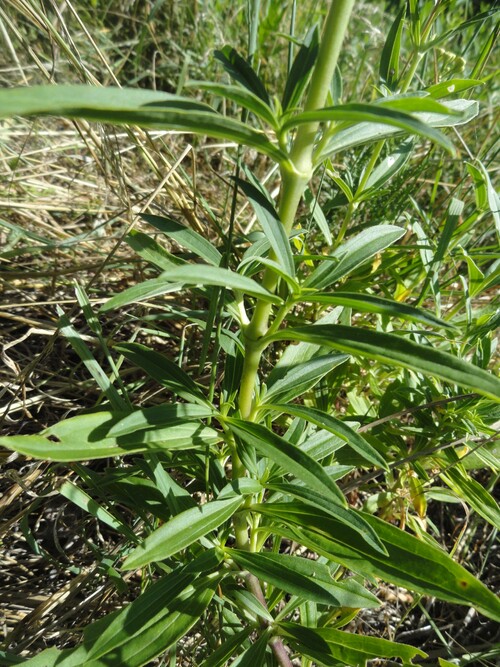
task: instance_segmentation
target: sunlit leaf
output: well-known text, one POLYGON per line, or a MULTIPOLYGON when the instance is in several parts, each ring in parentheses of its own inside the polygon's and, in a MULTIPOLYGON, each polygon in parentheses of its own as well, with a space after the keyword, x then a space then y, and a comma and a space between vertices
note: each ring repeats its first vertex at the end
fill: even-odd
POLYGON ((223 500, 215 500, 187 510, 175 516, 152 533, 127 557, 122 567, 127 570, 139 568, 153 562, 160 561, 173 555, 189 546, 213 530, 217 528, 234 514, 244 500, 244 496, 238 496, 223 500))
POLYGON ((94 86, 66 85, 48 85, 5 89, 0 89, 0 117, 54 115, 107 123, 135 125, 153 129, 173 130, 216 137, 253 147, 277 161, 286 159, 285 154, 260 131, 235 119, 220 115, 208 106, 190 99, 161 92, 137 89, 121 88, 101 88, 94 86))
POLYGON ((300 503, 268 503, 255 506, 256 510, 281 523, 273 526, 273 531, 290 538, 364 576, 381 579, 447 601, 474 607, 485 615, 495 620, 500 620, 500 602, 495 594, 442 550, 399 529, 384 521, 365 513, 361 513, 364 519, 374 528, 387 551, 387 556, 373 549, 355 530, 320 510, 312 510, 300 503))
POLYGON ((169 217, 146 214, 141 214, 141 218, 152 225, 181 246, 193 252, 198 256, 207 262, 215 266, 219 266, 223 257, 210 241, 191 229, 183 225, 169 217))
POLYGON ((346 355, 335 355, 331 354, 312 358, 301 363, 298 363, 287 368, 283 368, 281 373, 276 372, 270 376, 266 394, 264 400, 264 404, 275 402, 288 402, 312 388, 330 371, 346 361, 349 357, 346 355))
MULTIPOLYGON (((347 127, 339 128, 324 147, 318 160, 322 160, 341 151, 367 143, 375 142, 395 136, 403 135, 403 129, 379 122, 373 122, 363 122, 347 127)), ((479 109, 478 102, 471 100, 446 100, 446 107, 454 112, 459 111, 460 115, 453 113, 430 113, 422 112, 414 114, 416 119, 428 126, 437 128, 459 126, 468 122, 477 116, 479 109)))
POLYGON ((402 303, 374 295, 363 293, 336 291, 331 293, 325 292, 313 292, 309 294, 305 289, 302 294, 297 297, 297 301, 301 301, 333 305, 340 305, 351 308, 355 311, 377 313, 383 315, 400 318, 406 320, 418 322, 429 326, 450 329, 455 329, 453 325, 424 310, 402 303))
POLYGON ((414 665, 412 660, 417 657, 427 657, 426 653, 415 647, 378 638, 349 633, 331 628, 310 628, 294 623, 279 623, 280 634, 292 641, 292 645, 304 654, 324 665, 336 666, 340 663, 356 667, 365 667, 368 660, 384 658, 399 658, 404 666, 414 665))
MULTIPOLYGON (((366 104, 352 103, 322 109, 315 111, 307 111, 293 116, 283 124, 283 130, 285 131, 304 123, 311 123, 330 122, 334 121, 352 123, 375 123, 379 125, 387 125, 404 131, 409 134, 421 136, 434 142, 441 146, 451 153, 456 153, 453 144, 443 133, 421 120, 417 116, 397 109, 375 104, 366 104)), ((436 114, 446 113, 446 107, 439 105, 432 107, 429 102, 436 104, 431 98, 427 99, 416 98, 413 102, 414 111, 427 111, 427 107, 436 114)), ((330 153, 330 142, 328 148, 321 152, 321 159, 330 153)), ((331 133, 334 138, 335 133, 331 133)))
POLYGON ((271 202, 261 191, 250 182, 237 179, 238 186, 244 193, 249 200, 256 214, 258 220, 271 245, 275 255, 281 266, 289 276, 293 277, 295 274, 295 267, 291 250, 290 243, 278 214, 271 202))
POLYGON ((318 462, 313 459, 299 448, 292 445, 269 429, 262 425, 228 417, 227 422, 232 431, 246 443, 257 449, 259 453, 281 466, 287 474, 291 474, 325 495, 334 503, 345 506, 346 502, 343 495, 318 462))
POLYGON ((407 368, 414 371, 437 377, 452 383, 469 388, 500 402, 500 380, 492 374, 457 357, 433 347, 418 344, 402 336, 388 334, 359 327, 352 327, 340 325, 318 325, 313 327, 298 327, 281 330, 268 337, 267 342, 278 340, 295 340, 327 346, 352 354, 407 368))
POLYGON ((228 548, 227 552, 240 567, 249 571, 260 579, 268 582, 288 593, 325 605, 366 608, 380 606, 377 598, 352 579, 344 580, 337 582, 332 578, 329 568, 325 565, 310 559, 282 554, 245 552, 228 548))
POLYGON ((128 417, 130 413, 102 411, 102 412, 81 415, 64 420, 36 435, 16 436, 5 436, 0 438, 0 445, 37 459, 67 462, 80 461, 118 456, 141 452, 197 448, 205 448, 209 444, 214 444, 220 441, 220 434, 213 429, 194 422, 186 422, 164 427, 134 432, 124 435, 111 437, 109 433, 112 428, 128 417))
POLYGON ((324 260, 303 283, 304 288, 324 289, 352 272, 372 257, 394 243, 405 234, 404 229, 395 226, 382 224, 364 230, 344 243, 332 252, 329 258, 324 260))
POLYGON ((195 264, 186 264, 162 273, 159 280, 169 283, 180 283, 191 286, 209 286, 213 285, 227 288, 245 293, 271 303, 281 303, 280 297, 272 294, 257 282, 247 277, 227 269, 209 265, 195 264))
POLYGON ((330 432, 339 437, 347 443, 347 446, 352 448, 364 458, 368 462, 384 469, 388 470, 388 466, 381 454, 358 433, 344 422, 320 410, 300 405, 290 404, 289 405, 281 404, 275 405, 266 403, 268 409, 270 409, 290 414, 310 422, 321 428, 330 432))

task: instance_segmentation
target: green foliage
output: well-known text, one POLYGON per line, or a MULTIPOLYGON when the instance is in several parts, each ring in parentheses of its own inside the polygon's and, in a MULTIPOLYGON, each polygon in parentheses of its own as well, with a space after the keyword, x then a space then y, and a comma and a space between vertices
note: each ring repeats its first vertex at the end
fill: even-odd
MULTIPOLYGON (((462 224, 463 200, 452 198, 435 239, 426 229, 429 220, 408 187, 406 216, 378 216, 376 206, 400 179, 410 178, 417 149, 457 155, 455 136, 442 130, 461 127, 477 115, 477 101, 454 96, 484 84, 477 66, 463 78, 446 72, 442 81, 430 80, 423 54, 434 53, 457 34, 489 21, 491 12, 443 31, 439 20, 445 3, 410 2, 399 11, 382 48, 376 98, 339 104, 330 86, 354 0, 332 2, 323 36, 310 25, 291 64, 282 94, 271 90, 251 62, 227 45, 214 54, 232 83, 196 81, 185 87, 225 101, 221 109, 187 96, 129 88, 53 85, 0 90, 0 118, 47 115, 182 132, 236 143, 238 165, 231 183, 252 206, 261 234, 235 233, 234 216, 215 242, 173 217, 141 213, 149 233, 132 231, 124 239, 151 269, 147 279, 110 297, 95 314, 83 289, 77 288, 78 301, 112 368, 111 380, 62 310, 58 326, 100 387, 105 404, 32 435, 0 436, 0 445, 36 459, 72 463, 112 457, 135 469, 118 478, 119 469, 81 475, 82 479, 115 484, 104 505, 93 498, 92 492, 67 481, 59 493, 127 539, 120 571, 141 570, 147 583, 134 602, 88 626, 76 649, 50 649, 24 662, 33 666, 144 665, 169 650, 171 660, 196 623, 206 641, 200 650, 202 665, 291 665, 291 655, 301 657, 303 665, 365 665, 368 660, 397 657, 406 666, 425 652, 404 644, 339 630, 331 613, 344 620, 380 604, 373 585, 380 580, 455 604, 471 606, 491 619, 500 620, 500 604, 493 593, 436 543, 425 522, 433 469, 454 494, 493 526, 500 526, 498 509, 490 492, 469 475, 454 437, 471 426, 487 440, 494 420, 486 416, 500 398, 500 381, 487 369, 494 351, 494 314, 474 310, 470 299, 485 292, 499 276, 487 248, 468 250, 469 231, 482 214, 498 227, 498 199, 482 161, 466 165, 474 186, 476 208, 462 224), (203 349, 213 354, 209 381, 169 356, 136 341, 105 340, 101 328, 112 311, 147 303, 153 311, 170 294, 182 324, 204 329, 203 349), (135 406, 133 388, 116 381, 121 362, 162 389, 161 403, 135 406), (255 171, 240 166, 250 148, 279 171, 281 189, 277 205, 255 171), (363 512, 346 493, 356 468, 370 480, 380 477, 382 491, 366 486, 363 512), (123 504, 143 519, 142 528, 127 524, 119 507, 123 504), (310 206, 322 211, 303 219, 299 206, 307 187, 310 206), (442 307, 445 294, 460 278, 465 297, 451 294, 449 308, 442 307), (386 425, 399 412, 416 415, 412 424, 386 425), (454 407, 464 389, 475 392, 463 409, 454 407), (302 558, 289 549, 296 542, 316 558, 302 558), (341 176, 332 161, 342 152, 346 167, 341 176), (421 409, 430 404, 444 409, 438 418, 421 409), (450 270, 449 255, 466 270, 457 275, 450 270), (242 111, 239 119, 223 110, 234 105, 242 111), (346 203, 343 221, 331 213, 346 203), (297 609, 303 619, 305 607, 310 623, 297 623, 297 609)), ((495 469, 494 455, 476 452, 487 469, 495 469)), ((156 2, 147 21, 153 21, 164 3, 156 2)), ((189 360, 199 362, 199 346, 195 344, 189 360)))

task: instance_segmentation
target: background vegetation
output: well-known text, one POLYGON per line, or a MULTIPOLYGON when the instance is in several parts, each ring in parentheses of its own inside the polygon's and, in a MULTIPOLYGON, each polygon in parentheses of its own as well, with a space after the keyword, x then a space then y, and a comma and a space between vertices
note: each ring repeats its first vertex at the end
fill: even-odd
MULTIPOLYGON (((210 294, 200 289, 128 305, 95 318, 98 308, 112 296, 159 274, 157 247, 145 248, 143 233, 153 238, 152 228, 138 214, 170 215, 207 239, 223 253, 232 238, 232 250, 239 259, 261 233, 252 209, 242 197, 234 198, 232 185, 237 149, 230 142, 182 135, 174 131, 129 129, 59 118, 13 119, 0 122, 0 200, 2 435, 28 435, 108 401, 106 377, 137 406, 153 406, 166 399, 163 391, 132 363, 118 362, 110 343, 137 341, 165 353, 199 383, 208 397, 219 391, 230 369, 210 335, 210 294)), ((314 256, 327 252, 327 247, 382 222, 405 227, 404 238, 351 273, 344 290, 370 289, 372 294, 419 306, 455 327, 453 335, 409 322, 400 326, 383 314, 359 315, 348 306, 335 306, 340 324, 368 323, 378 332, 413 327, 419 340, 436 346, 445 341, 452 353, 495 372, 497 312, 494 300, 498 284, 498 200, 492 187, 498 167, 494 75, 497 70, 494 47, 498 31, 491 3, 454 0, 440 3, 433 30, 444 38, 427 52, 410 78, 413 56, 409 29, 403 31, 399 77, 408 79, 409 91, 460 79, 471 83, 460 96, 480 101, 477 118, 448 132, 459 152, 452 158, 437 145, 421 140, 407 154, 400 152, 401 170, 385 179, 395 159, 390 143, 381 147, 371 185, 357 202, 351 200, 373 158, 373 148, 357 147, 337 154, 313 180, 298 214, 306 240, 297 240, 297 251, 314 256)), ((492 590, 498 589, 498 511, 494 498, 498 469, 498 408, 490 399, 418 373, 352 357, 305 391, 302 405, 323 409, 334 406, 336 415, 358 424, 365 439, 390 462, 390 472, 371 468, 351 451, 338 450, 331 462, 340 467, 341 487, 350 505, 376 515, 443 547, 492 590)), ((118 563, 132 542, 169 518, 139 457, 87 464, 39 462, 2 449, 2 580, 4 647, 12 655, 30 655, 48 646, 71 647, 78 642, 81 627, 132 600, 156 575, 119 571, 118 563)), ((251 22, 245 2, 115 2, 65 3, 6 0, 0 9, 1 86, 74 83, 132 86, 199 97, 230 117, 240 113, 231 103, 190 87, 191 80, 229 80, 212 52, 227 43, 247 54, 251 22)), ((342 608, 334 622, 353 633, 404 642, 428 652, 428 665, 440 658, 463 664, 494 665, 499 653, 497 625, 472 609, 454 606, 393 585, 372 582, 369 587, 384 606, 359 612, 342 608)), ((339 63, 342 81, 336 79, 332 94, 342 101, 372 102, 380 89, 380 61, 400 3, 357 2, 339 63)), ((324 2, 266 2, 260 8, 253 63, 270 91, 284 90, 294 34, 299 42, 324 14, 324 2)), ((213 619, 207 616, 171 654, 151 664, 199 665, 225 637, 211 636, 213 619)), ((172 461, 173 479, 199 498, 206 491, 204 459, 172 461)), ((270 161, 249 149, 241 160, 275 197, 279 176, 270 161)), ((290 313, 289 325, 319 319, 327 309, 316 303, 290 313)), ((156 235, 168 258, 193 259, 180 243, 156 235)), ((231 603, 253 613, 237 590, 231 603)), ((266 359, 270 369, 281 353, 278 345, 266 359)), ((291 424, 283 418, 275 427, 282 435, 291 424)))

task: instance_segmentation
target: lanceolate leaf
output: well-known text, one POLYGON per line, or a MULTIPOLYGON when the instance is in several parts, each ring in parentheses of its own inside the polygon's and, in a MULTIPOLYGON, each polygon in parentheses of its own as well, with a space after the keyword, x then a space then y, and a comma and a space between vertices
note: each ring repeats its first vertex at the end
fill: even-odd
POLYGON ((275 116, 269 105, 251 91, 237 86, 215 83, 199 81, 190 81, 185 85, 188 87, 206 91, 215 96, 218 96, 234 102, 238 105, 259 117, 267 123, 273 128, 277 129, 278 124, 275 116))
POLYGON ((373 464, 384 469, 388 470, 388 466, 382 455, 367 442, 362 436, 349 426, 340 420, 320 410, 299 405, 291 404, 270 405, 266 406, 270 409, 286 413, 304 419, 309 422, 336 435, 346 442, 346 444, 360 454, 364 459, 373 464))
POLYGON ((334 504, 346 506, 345 498, 336 485, 329 477, 320 464, 300 449, 262 425, 228 417, 227 422, 232 431, 246 443, 257 449, 259 453, 281 466, 286 474, 291 474, 318 491, 324 493, 334 504))
POLYGON ((349 274, 369 259, 394 243, 406 233, 402 228, 390 225, 379 225, 367 229, 344 243, 334 251, 328 260, 324 260, 312 274, 304 281, 303 286, 307 288, 323 289, 334 283, 349 274))
POLYGON ((200 667, 226 667, 227 664, 230 658, 241 649, 248 637, 254 629, 250 626, 231 636, 226 640, 216 649, 212 652, 208 658, 201 663, 200 667))
POLYGON ((446 322, 431 313, 415 307, 370 294, 336 291, 332 293, 322 292, 309 294, 305 291, 297 297, 297 301, 302 301, 332 305, 341 305, 347 307, 352 308, 356 311, 376 313, 392 317, 398 317, 405 320, 414 321, 434 327, 453 329, 453 325, 446 322))
POLYGON ((271 378, 271 382, 269 383, 263 407, 268 403, 277 401, 284 402, 288 402, 312 388, 323 377, 333 369, 346 361, 349 357, 346 355, 337 355, 331 354, 312 358, 312 359, 291 366, 279 375, 277 371, 271 378))
POLYGON ((6 89, 0 90, 0 117, 50 115, 64 116, 68 118, 84 118, 90 121, 135 125, 155 129, 169 129, 221 138, 254 148, 278 161, 286 159, 286 155, 261 132, 244 123, 216 113, 207 105, 203 105, 193 100, 161 92, 122 88, 100 88, 92 86, 66 85, 48 85, 6 89))
POLYGON ((192 544, 205 535, 218 527, 233 515, 244 500, 243 496, 238 496, 225 500, 215 500, 200 506, 189 509, 177 515, 152 533, 128 556, 123 565, 123 569, 134 569, 142 567, 152 562, 160 561, 173 555, 192 544))
POLYGON ((146 214, 141 214, 141 218, 155 227, 167 236, 175 241, 181 246, 189 250, 207 262, 215 266, 219 266, 222 259, 222 255, 214 246, 211 242, 193 230, 168 217, 146 214))
POLYGON ((246 195, 255 211, 258 220, 270 243, 276 257, 279 262, 288 275, 292 277, 295 275, 295 268, 289 240, 280 219, 278 214, 267 197, 258 190, 252 183, 238 179, 237 182, 238 186, 246 195))
POLYGON ((279 631, 281 635, 290 639, 293 646, 301 653, 306 655, 324 665, 338 666, 339 662, 354 667, 364 667, 368 660, 387 658, 399 658, 404 666, 414 665, 412 661, 415 657, 427 657, 426 653, 415 647, 378 638, 349 633, 331 628, 312 628, 293 623, 279 623, 279 631))
POLYGON ((117 294, 102 305, 98 311, 105 312, 122 307, 129 304, 141 302, 165 294, 180 291, 183 287, 183 283, 174 283, 168 282, 160 278, 156 278, 142 282, 127 289, 117 294))
POLYGON ((308 83, 310 74, 317 58, 319 47, 319 32, 316 25, 309 32, 295 57, 294 61, 287 78, 285 89, 282 100, 282 106, 284 112, 299 105, 304 90, 308 83))
POLYGON ((404 4, 393 23, 390 29, 381 55, 379 73, 381 78, 389 88, 393 89, 397 83, 399 76, 399 66, 402 30, 406 13, 406 4, 404 4))
MULTIPOLYGON (((433 141, 453 154, 455 150, 452 143, 443 133, 410 114, 384 106, 352 103, 313 111, 302 112, 284 123, 283 130, 288 130, 301 124, 306 123, 340 121, 352 123, 368 122, 392 126, 411 134, 415 134, 433 141)), ((416 111, 420 102, 415 101, 416 111)), ((441 106, 441 114, 445 108, 441 106)), ((436 106, 436 112, 440 110, 436 106)))
POLYGON ((125 455, 139 452, 197 448, 205 447, 209 444, 214 444, 220 441, 220 434, 213 429, 192 421, 187 421, 169 426, 133 432, 126 435, 114 436, 109 435, 111 429, 129 416, 127 412, 102 412, 77 416, 62 421, 36 435, 18 436, 6 436, 0 438, 0 445, 29 456, 40 459, 65 462, 81 461, 125 455))
MULTIPOLYGON (((369 142, 377 141, 402 134, 402 130, 380 122, 363 122, 347 127, 339 128, 326 145, 318 159, 322 160, 340 151, 369 142)), ((419 113, 415 115, 421 122, 432 127, 448 127, 457 126, 468 122, 478 114, 478 102, 471 100, 447 100, 446 105, 451 111, 458 111, 462 114, 458 116, 454 113, 419 113)))
POLYGON ((46 651, 25 663, 30 667, 80 667, 85 664, 95 667, 140 667, 148 663, 171 646, 183 636, 201 616, 212 599, 215 590, 221 579, 221 573, 199 577, 184 567, 167 575, 153 584, 132 603, 88 626, 84 631, 84 641, 79 647, 50 653, 46 651))
POLYGON ((108 436, 117 437, 130 434, 140 430, 156 428, 161 428, 186 421, 206 418, 212 416, 215 412, 209 406, 185 403, 179 403, 175 404, 164 404, 138 410, 132 412, 114 424, 108 432, 108 436))
POLYGON ((270 101, 269 96, 263 83, 251 66, 233 47, 226 45, 220 50, 215 50, 214 55, 222 64, 231 77, 245 88, 253 93, 262 100, 265 104, 270 105, 270 101))
POLYGON ((137 343, 122 343, 115 345, 114 349, 125 356, 129 361, 145 371, 151 377, 186 400, 206 406, 210 404, 206 398, 202 390, 191 378, 188 374, 166 356, 137 343))
POLYGON ((175 283, 179 282, 185 285, 200 286, 208 286, 212 285, 224 287, 257 297, 265 301, 272 303, 280 303, 282 299, 272 294, 258 283, 247 277, 234 272, 225 268, 221 268, 209 265, 195 264, 187 264, 167 271, 162 273, 160 279, 166 282, 170 282, 175 283))
POLYGON ((458 604, 471 605, 490 618, 500 621, 500 602, 495 595, 465 569, 456 563, 443 551, 383 521, 365 513, 360 513, 377 533, 387 551, 387 556, 369 546, 356 531, 320 510, 313 511, 299 503, 267 503, 253 508, 283 524, 273 526, 273 531, 297 541, 354 571, 368 577, 378 577, 386 581, 458 604))
POLYGON ((334 581, 327 566, 310 559, 266 552, 262 553, 245 552, 232 549, 226 550, 239 566, 249 571, 260 579, 268 582, 288 593, 325 605, 365 608, 380 606, 377 598, 352 579, 338 582, 334 581))
POLYGON ((480 80, 470 79, 450 79, 452 80, 445 81, 429 86, 426 90, 433 98, 438 99, 456 94, 458 92, 462 92, 476 86, 483 86, 485 82, 480 80))
POLYGON ((299 327, 282 330, 267 338, 267 342, 278 340, 295 340, 327 346, 349 353, 404 367, 419 372, 440 378, 447 381, 476 391, 495 400, 500 402, 500 380, 486 371, 434 347, 421 345, 401 336, 383 333, 362 328, 339 325, 319 325, 312 327, 299 327))
POLYGON ((380 196, 383 192, 382 188, 391 178, 401 171, 411 156, 414 145, 413 139, 408 139, 405 141, 401 142, 394 152, 382 160, 372 172, 368 178, 362 192, 357 194, 357 198, 367 198, 380 196))
POLYGON ((307 504, 325 511, 339 521, 346 524, 359 533, 360 536, 374 549, 386 555, 387 551, 374 530, 364 519, 362 515, 350 508, 344 508, 333 504, 322 494, 315 491, 307 486, 296 483, 267 483, 266 486, 271 490, 276 491, 286 497, 290 497, 295 498, 307 504))
POLYGON ((497 503, 493 497, 485 488, 469 475, 461 473, 459 468, 451 467, 440 475, 443 480, 455 493, 493 526, 500 531, 500 511, 497 503))
POLYGON ((125 238, 125 241, 144 259, 151 264, 163 270, 167 270, 183 262, 169 253, 163 248, 150 236, 142 232, 136 230, 132 230, 125 238))

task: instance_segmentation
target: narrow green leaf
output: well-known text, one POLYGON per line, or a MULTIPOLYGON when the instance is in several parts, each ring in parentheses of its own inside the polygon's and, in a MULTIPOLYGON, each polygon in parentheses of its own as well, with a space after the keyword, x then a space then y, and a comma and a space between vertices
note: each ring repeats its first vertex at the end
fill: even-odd
POLYGON ((333 244, 333 240, 328 220, 327 220, 320 203, 319 197, 315 196, 310 188, 306 188, 304 192, 304 199, 308 206, 312 217, 322 234, 327 245, 330 246, 333 244))
POLYGON ((291 474, 318 491, 324 494, 334 503, 341 506, 346 506, 345 498, 336 485, 329 477, 320 464, 300 449, 285 440, 263 425, 232 418, 227 418, 226 420, 231 430, 247 444, 255 448, 264 456, 281 466, 286 474, 291 474))
MULTIPOLYGON (((294 367, 311 359, 316 356, 322 354, 321 346, 304 343, 286 346, 282 355, 272 370, 268 377, 268 385, 270 386, 282 378, 294 367)), ((336 323, 341 312, 341 308, 330 309, 317 320, 313 325, 336 323)), ((348 359, 349 355, 340 355, 344 357, 344 361, 348 359)))
POLYGON ((466 162, 469 173, 473 179, 475 188, 476 200, 476 204, 479 210, 489 210, 492 214, 498 236, 500 236, 500 197, 493 186, 489 175, 482 162, 476 160, 476 166, 466 162))
POLYGON ((349 526, 354 530, 372 547, 376 550, 386 555, 387 551, 374 530, 364 519, 362 515, 350 508, 345 508, 332 504, 323 494, 319 493, 308 487, 301 484, 293 483, 266 483, 267 488, 276 491, 284 496, 290 496, 300 500, 307 504, 325 511, 339 521, 349 526))
POLYGON ((270 105, 270 98, 263 83, 251 66, 233 47, 226 45, 220 50, 216 50, 214 53, 215 58, 221 62, 225 69, 233 79, 242 85, 243 87, 252 92, 267 105, 270 105))
POLYGON ((485 488, 469 475, 463 474, 457 467, 452 467, 440 474, 441 479, 463 500, 488 522, 498 530, 500 530, 500 511, 497 502, 493 497, 485 488))
POLYGON ((354 667, 365 667, 368 660, 387 658, 400 658, 404 667, 413 665, 412 660, 417 657, 426 658, 427 654, 415 647, 379 638, 350 633, 331 628, 310 628, 294 623, 284 622, 279 624, 279 633, 290 640, 292 644, 297 650, 324 665, 337 666, 339 662, 354 667))
POLYGON ((484 85, 484 81, 473 79, 453 79, 446 81, 442 81, 426 88, 426 92, 436 99, 440 99, 475 87, 484 85))
POLYGON ((379 452, 371 445, 358 433, 344 422, 318 409, 306 407, 301 405, 292 404, 266 405, 267 408, 295 416, 314 424, 319 427, 332 433, 346 442, 347 446, 351 448, 358 453, 367 461, 374 465, 383 469, 388 470, 388 464, 379 452))
POLYGON ((289 110, 299 106, 302 95, 308 83, 312 69, 316 61, 319 49, 319 32, 316 25, 309 32, 296 55, 289 73, 287 79, 281 103, 283 111, 289 110))
POLYGON ((270 258, 257 255, 249 255, 241 261, 238 267, 238 271, 246 274, 246 272, 242 272, 243 267, 250 265, 251 269, 248 273, 252 275, 258 271, 260 271, 260 267, 257 265, 261 265, 268 268, 278 276, 283 279, 288 286, 292 294, 298 293, 300 290, 299 282, 288 274, 278 262, 271 259, 270 258))
POLYGON ((222 577, 219 573, 204 576, 197 579, 195 574, 186 567, 171 573, 153 584, 135 600, 121 609, 89 625, 84 631, 84 639, 82 644, 74 649, 67 649, 51 654, 47 651, 24 663, 31 667, 79 667, 86 665, 97 667, 142 667, 166 650, 186 634, 207 608, 222 577))
POLYGON ((250 626, 231 636, 228 636, 222 644, 210 654, 208 658, 201 663, 200 667, 226 667, 228 661, 244 644, 253 630, 254 629, 250 626))
POLYGON ((192 380, 190 376, 177 365, 164 355, 138 343, 121 343, 114 346, 115 350, 122 354, 133 364, 144 370, 147 374, 163 386, 173 391, 186 400, 197 403, 204 406, 211 406, 202 389, 192 380))
POLYGON ((247 89, 231 85, 200 81, 191 81, 186 83, 186 87, 205 91, 233 102, 252 113, 263 120, 273 128, 277 129, 278 123, 271 107, 252 91, 247 89))
POLYGON ((442 600, 474 607, 483 614, 495 620, 500 620, 500 602, 494 594, 464 568, 453 561, 447 553, 377 518, 365 513, 359 513, 373 528, 387 550, 387 556, 369 546, 354 529, 318 509, 314 511, 299 503, 268 503, 257 506, 258 511, 283 523, 272 527, 274 532, 297 541, 354 571, 368 577, 376 577, 421 593, 435 596, 442 600))
POLYGON ((399 78, 399 65, 401 45, 401 37, 404 24, 404 20, 406 15, 406 4, 404 4, 395 19, 390 29, 382 51, 379 70, 379 76, 391 90, 396 86, 399 78))
POLYGON ((467 29, 472 25, 478 22, 482 22, 493 16, 500 11, 500 9, 496 7, 479 13, 474 12, 470 18, 448 31, 443 31, 433 39, 426 42, 425 45, 425 51, 432 49, 446 41, 447 41, 455 34, 467 29))
POLYGON ((380 606, 377 598, 352 579, 336 582, 332 577, 329 569, 326 565, 310 559, 266 552, 262 553, 244 552, 232 549, 226 549, 228 553, 240 567, 249 571, 260 579, 268 582, 286 592, 322 604, 333 606, 341 606, 361 608, 371 608, 380 606))
POLYGON ((193 230, 181 224, 169 217, 146 214, 141 214, 141 218, 152 225, 181 246, 189 250, 210 264, 217 266, 221 265, 222 256, 212 243, 193 230))
POLYGON ((81 415, 64 420, 36 435, 24 436, 6 436, 0 438, 0 445, 38 459, 66 462, 81 461, 125 455, 141 452, 179 449, 202 448, 220 441, 220 434, 212 428, 205 427, 195 422, 187 422, 166 427, 140 431, 116 437, 109 437, 110 429, 127 417, 129 413, 104 411, 96 413, 81 415))
MULTIPOLYGON (((402 130, 380 122, 363 122, 352 126, 339 128, 327 143, 318 157, 318 161, 325 159, 343 150, 367 143, 378 141, 402 134, 402 130)), ((478 102, 471 100, 447 100, 446 106, 454 113, 429 113, 423 112, 414 115, 423 123, 432 127, 449 127, 458 126, 468 122, 478 115, 479 109, 478 102), (456 116, 456 111, 460 111, 460 116, 456 116)))
POLYGON ((492 374, 459 358, 430 346, 420 345, 401 336, 383 333, 362 328, 339 325, 318 325, 313 327, 301 327, 284 329, 267 338, 267 342, 286 340, 302 341, 330 347, 352 354, 407 368, 414 371, 437 377, 449 382, 471 389, 496 401, 500 401, 500 380, 492 374))
POLYGON ((152 533, 129 555, 123 564, 123 569, 128 570, 142 567, 152 562, 160 561, 173 555, 189 546, 218 527, 233 515, 244 501, 243 495, 224 500, 215 500, 194 508, 189 509, 177 515, 152 533))
POLYGON ((349 358, 348 355, 335 355, 331 354, 313 358, 298 364, 289 366, 280 373, 271 374, 270 379, 264 401, 264 405, 273 402, 283 402, 287 403, 312 388, 323 377, 333 369, 343 363, 349 358))
POLYGON ((279 162, 286 159, 286 155, 267 138, 266 134, 234 119, 216 113, 208 106, 189 99, 162 92, 123 88, 100 88, 92 86, 74 85, 44 85, 0 90, 0 118, 19 116, 55 115, 70 118, 84 118, 91 121, 133 125, 155 129, 169 129, 221 138, 252 147, 279 162))
MULTIPOLYGON (((236 586, 231 588, 229 594, 231 599, 235 604, 241 617, 246 611, 252 616, 261 619, 271 624, 274 622, 274 618, 265 605, 257 599, 257 597, 249 591, 236 586)), ((236 572, 233 573, 236 577, 236 572)))
POLYGON ((110 428, 107 435, 110 437, 118 437, 131 434, 137 431, 155 428, 162 428, 187 421, 207 418, 215 414, 214 409, 204 405, 178 403, 176 404, 167 404, 159 405, 134 411, 118 421, 110 428))
POLYGON ((377 197, 377 192, 394 176, 401 171, 410 158, 414 147, 414 141, 411 139, 403 142, 398 146, 394 152, 382 160, 372 172, 367 180, 361 195, 358 194, 357 199, 361 198, 365 198, 373 195, 377 197))
POLYGON ((268 633, 264 633, 255 641, 241 654, 231 663, 231 667, 255 667, 265 664, 265 655, 269 638, 268 633))
POLYGON ((245 293, 271 303, 282 303, 279 297, 272 294, 258 283, 247 277, 234 272, 225 268, 221 268, 209 265, 193 264, 188 264, 166 271, 162 273, 160 279, 166 282, 181 283, 185 285, 196 286, 214 285, 245 293))
POLYGON ((59 328, 62 334, 69 342, 71 346, 80 358, 88 371, 109 401, 111 405, 114 409, 127 409, 127 404, 104 371, 79 333, 75 328, 59 306, 56 309, 59 316, 59 328))
POLYGON ((333 252, 328 260, 324 260, 303 283, 303 288, 310 288, 323 289, 351 273, 369 259, 394 243, 405 234, 405 230, 399 227, 388 225, 379 225, 369 228, 342 244, 333 252))
POLYGON ((132 229, 125 238, 128 245, 134 249, 137 254, 151 264, 163 270, 167 270, 183 262, 169 253, 156 242, 156 241, 146 234, 132 229))
MULTIPOLYGON (((409 134, 421 136, 443 147, 453 155, 455 151, 453 144, 444 134, 428 124, 423 122, 415 115, 392 108, 375 104, 364 104, 353 103, 334 107, 330 107, 314 111, 306 111, 291 117, 283 126, 283 131, 289 130, 301 124, 338 121, 352 123, 370 122, 397 128, 409 134)), ((427 106, 430 99, 423 104, 424 100, 417 98, 413 101, 417 111, 421 108, 427 106)), ((440 106, 440 111, 436 108, 436 113, 444 113, 445 107, 440 106)), ((332 133, 333 138, 336 133, 332 133)), ((321 157, 325 157, 324 152, 321 157)))
MULTIPOLYGON (((134 532, 128 527, 122 518, 119 518, 107 510, 82 489, 70 481, 66 481, 59 489, 60 494, 85 511, 99 520, 125 536, 134 543, 137 539, 134 532)), ((116 509, 114 511, 116 515, 116 509)))
POLYGON ((106 312, 115 309, 121 308, 132 303, 139 303, 146 300, 169 293, 177 292, 183 289, 183 283, 174 284, 166 281, 160 278, 155 278, 143 282, 133 286, 117 294, 104 303, 100 308, 99 312, 106 312))
POLYGON ((339 305, 351 308, 355 311, 377 313, 383 315, 400 318, 406 320, 418 322, 429 326, 450 329, 455 329, 454 325, 448 323, 434 315, 421 309, 402 303, 369 294, 361 293, 337 291, 330 293, 314 293, 308 294, 305 289, 302 294, 297 297, 297 301, 301 301, 333 305, 339 305))
POLYGON ((293 278, 295 275, 295 267, 291 250, 290 243, 279 216, 271 202, 261 191, 251 183, 240 179, 236 179, 239 188, 243 191, 250 202, 256 214, 258 220, 279 262, 288 275, 293 278))

